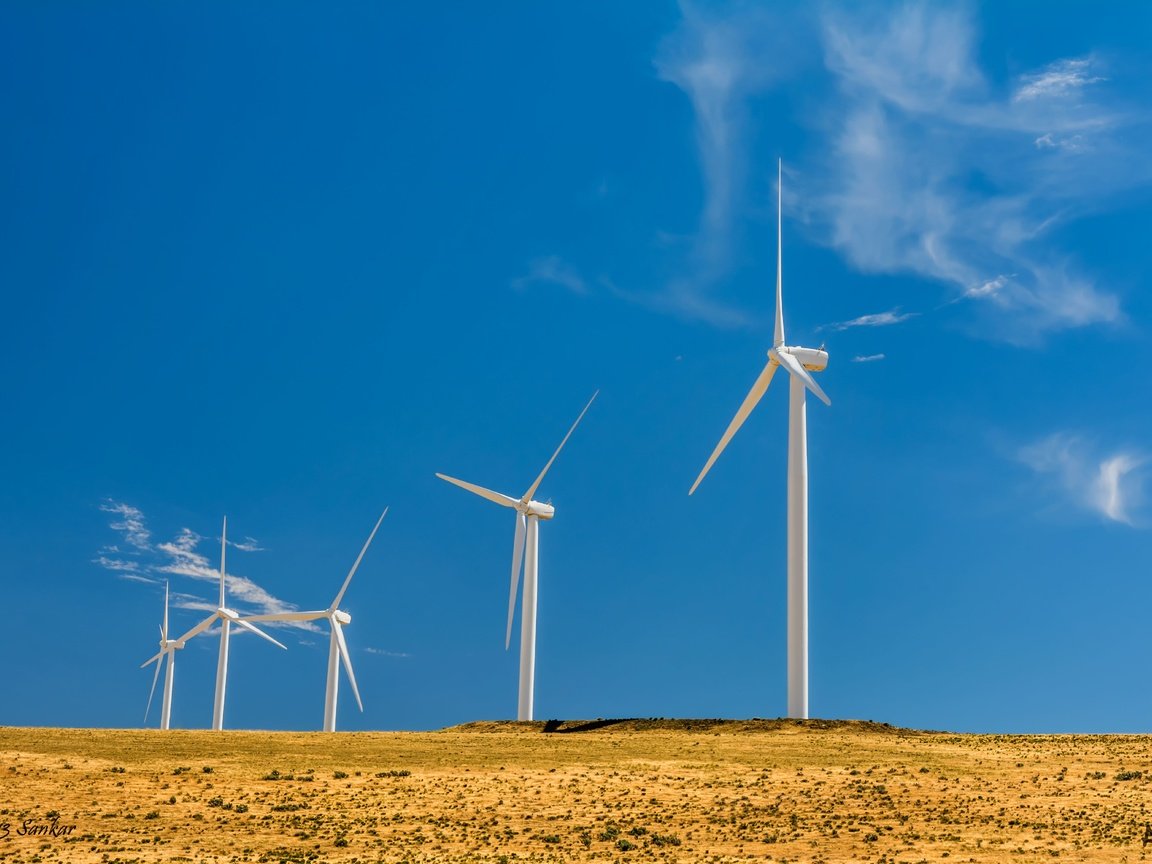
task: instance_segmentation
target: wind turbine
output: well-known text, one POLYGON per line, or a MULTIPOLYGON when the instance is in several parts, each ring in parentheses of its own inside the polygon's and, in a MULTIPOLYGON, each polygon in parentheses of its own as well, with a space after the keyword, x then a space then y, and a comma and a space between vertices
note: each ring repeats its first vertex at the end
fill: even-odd
POLYGON ((145 714, 146 722, 158 680, 161 667, 167 657, 164 687, 162 701, 160 728, 166 730, 170 728, 171 698, 172 700, 175 651, 184 647, 184 639, 168 640, 169 587, 166 581, 164 615, 161 627, 160 650, 157 654, 142 664, 141 669, 156 662, 156 667, 145 714))
POLYGON ((280 622, 291 621, 311 621, 326 617, 330 626, 330 646, 328 662, 324 718, 324 732, 335 732, 339 680, 338 665, 342 661, 358 705, 362 712, 363 708, 342 627, 352 622, 351 616, 338 607, 351 581, 388 510, 387 506, 379 518, 334 600, 325 611, 272 613, 245 617, 242 621, 280 622))
POLYGON ((778 251, 776 293, 775 328, 772 348, 768 352, 768 361, 688 493, 693 493, 726 446, 764 395, 777 368, 782 366, 790 375, 787 493, 788 654, 788 717, 804 719, 808 717, 808 577, 806 388, 829 406, 831 401, 809 373, 826 369, 829 354, 824 350, 785 345, 782 304, 781 195, 782 167, 778 163, 778 251))
POLYGON ((218 620, 221 622, 221 631, 216 682, 213 718, 213 730, 222 730, 225 698, 230 631, 232 623, 257 634, 283 649, 285 646, 267 634, 245 621, 234 611, 225 606, 225 568, 227 519, 225 515, 222 529, 219 595, 219 603, 217 608, 212 614, 181 637, 178 641, 183 643, 205 631, 218 620))
POLYGON ((528 721, 533 719, 538 563, 538 521, 552 519, 556 513, 552 504, 535 501, 533 497, 552 464, 598 394, 597 390, 586 405, 536 479, 519 500, 437 472, 437 477, 496 503, 517 511, 514 540, 505 650, 509 649, 520 570, 523 561, 524 577, 521 616, 519 695, 517 720, 528 721))

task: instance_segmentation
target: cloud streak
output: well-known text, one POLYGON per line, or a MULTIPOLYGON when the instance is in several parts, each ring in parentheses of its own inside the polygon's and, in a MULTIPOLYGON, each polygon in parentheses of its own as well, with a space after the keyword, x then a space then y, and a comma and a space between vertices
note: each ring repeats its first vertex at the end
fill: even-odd
MULTIPOLYGON (((109 527, 120 534, 130 549, 122 550, 117 546, 105 546, 92 562, 116 574, 118 578, 149 584, 159 584, 176 576, 219 586, 219 570, 199 548, 205 538, 189 528, 183 528, 170 540, 154 543, 143 513, 137 508, 122 502, 109 501, 100 506, 101 511, 113 514, 116 518, 109 527)), ((231 572, 226 572, 226 589, 229 606, 247 614, 273 614, 298 610, 299 608, 276 597, 250 579, 231 572)), ((174 608, 206 612, 216 611, 216 594, 208 601, 189 593, 173 591, 170 602, 174 608)), ((257 540, 249 537, 241 542, 229 541, 228 545, 245 552, 262 551, 257 540)), ((291 627, 312 632, 321 632, 313 622, 270 622, 271 626, 291 627)))
POLYGON ((814 223, 822 226, 828 241, 858 270, 877 273, 910 273, 951 285, 956 296, 984 303, 987 336, 1021 344, 1037 344, 1046 334, 1083 326, 1121 323, 1123 316, 1118 298, 1048 240, 1052 229, 1124 188, 1111 162, 1119 152, 1133 152, 1148 119, 1112 108, 1094 57, 1063 58, 1005 85, 991 82, 976 60, 977 29, 967 10, 914 2, 876 13, 838 11, 827 15, 822 25, 826 67, 835 80, 840 103, 828 132, 834 157, 821 167, 808 208, 814 223))
POLYGON ((1022 447, 1016 453, 1017 459, 1064 494, 1066 501, 1074 507, 1094 513, 1110 521, 1136 527, 1140 518, 1148 472, 1149 459, 1146 453, 1133 449, 1122 449, 1105 453, 1087 441, 1071 433, 1059 432, 1022 447))
POLYGON ((653 62, 658 77, 680 89, 692 105, 695 143, 703 180, 703 204, 695 234, 689 240, 689 250, 682 275, 670 280, 649 305, 677 315, 723 327, 742 327, 751 323, 750 317, 716 296, 734 267, 734 247, 739 243, 740 221, 746 214, 750 155, 750 98, 788 75, 803 61, 806 28, 789 26, 781 6, 773 9, 743 4, 715 7, 683 2, 681 24, 665 38, 653 62))
POLYGON ((558 285, 577 295, 586 295, 588 291, 587 283, 574 266, 558 256, 553 255, 535 259, 529 265, 528 272, 512 280, 511 284, 514 289, 523 290, 534 285, 545 284, 553 284, 558 285))
POLYGON ((919 313, 912 312, 908 313, 901 313, 898 308, 886 312, 866 314, 847 321, 833 323, 820 328, 836 331, 843 331, 849 329, 861 327, 878 327, 895 325, 916 317, 919 313))

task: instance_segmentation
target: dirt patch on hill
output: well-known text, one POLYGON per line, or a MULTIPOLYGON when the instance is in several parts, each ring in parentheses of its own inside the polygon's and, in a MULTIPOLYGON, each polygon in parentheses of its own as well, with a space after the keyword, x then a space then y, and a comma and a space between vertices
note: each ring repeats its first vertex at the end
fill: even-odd
POLYGON ((609 730, 613 732, 646 732, 659 731, 725 734, 748 734, 787 731, 807 731, 834 730, 905 736, 937 734, 902 728, 874 721, 814 719, 802 720, 783 718, 770 719, 670 718, 597 718, 592 720, 500 721, 476 721, 445 728, 442 732, 552 734, 581 733, 609 730))

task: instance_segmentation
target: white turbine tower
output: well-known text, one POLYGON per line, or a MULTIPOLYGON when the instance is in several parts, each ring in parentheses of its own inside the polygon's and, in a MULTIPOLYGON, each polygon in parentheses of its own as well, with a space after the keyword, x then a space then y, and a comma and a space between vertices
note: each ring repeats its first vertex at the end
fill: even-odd
POLYGON ((166 582, 164 615, 161 627, 160 649, 158 653, 141 665, 141 669, 156 662, 156 667, 145 714, 145 723, 148 716, 162 665, 167 661, 162 702, 160 728, 166 730, 170 728, 171 700, 172 699, 175 651, 184 647, 184 639, 172 640, 167 639, 168 629, 169 595, 168 585, 166 582))
POLYGON ((437 477, 496 503, 517 511, 514 541, 506 637, 506 651, 509 647, 520 571, 523 561, 524 583, 522 598, 519 691, 517 720, 529 721, 533 719, 538 569, 538 523, 540 519, 549 520, 555 516, 555 509, 551 504, 534 501, 533 497, 552 464, 598 394, 596 390, 556 450, 534 482, 519 500, 470 483, 437 473, 437 477))
POLYGON ((243 621, 279 622, 327 619, 330 627, 330 639, 323 729, 327 732, 335 732, 338 694, 339 673, 338 666, 342 661, 359 708, 363 712, 363 706, 354 674, 350 656, 342 628, 351 622, 351 615, 337 608, 388 510, 384 509, 335 598, 327 609, 318 611, 274 613, 244 617, 243 621))
POLYGON ((219 587, 219 603, 217 609, 207 618, 183 636, 177 641, 184 643, 210 628, 218 619, 221 623, 221 631, 216 682, 213 718, 213 729, 217 731, 222 730, 226 687, 230 632, 231 623, 257 634, 283 649, 285 646, 254 626, 241 619, 239 615, 225 605, 225 566, 227 517, 223 522, 219 587))
POLYGON ((778 164, 778 250, 774 344, 768 352, 768 361, 691 488, 691 495, 764 394, 777 368, 783 366, 790 376, 787 496, 788 648, 788 717, 804 719, 808 717, 808 549, 807 514, 807 455, 805 389, 810 390, 828 406, 831 401, 808 372, 825 370, 829 356, 825 350, 785 345, 782 303, 781 201, 780 185, 783 171, 778 164))

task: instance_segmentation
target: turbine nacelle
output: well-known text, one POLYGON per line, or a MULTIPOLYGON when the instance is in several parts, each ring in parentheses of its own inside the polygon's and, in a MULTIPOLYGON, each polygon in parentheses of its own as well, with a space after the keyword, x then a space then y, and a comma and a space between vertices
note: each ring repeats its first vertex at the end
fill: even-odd
POLYGON ((342 625, 346 625, 351 623, 352 618, 350 614, 341 610, 337 610, 333 613, 332 617, 335 622, 342 625))
POLYGON ((812 371, 822 371, 827 368, 829 356, 827 351, 820 349, 814 349, 796 346, 782 346, 769 350, 768 354, 770 358, 773 352, 789 354, 796 358, 805 369, 812 371))
POLYGON ((530 501, 516 509, 528 516, 532 516, 540 519, 549 520, 555 517, 555 509, 553 505, 534 501, 530 501))

